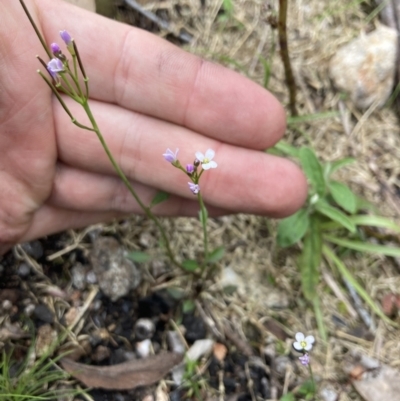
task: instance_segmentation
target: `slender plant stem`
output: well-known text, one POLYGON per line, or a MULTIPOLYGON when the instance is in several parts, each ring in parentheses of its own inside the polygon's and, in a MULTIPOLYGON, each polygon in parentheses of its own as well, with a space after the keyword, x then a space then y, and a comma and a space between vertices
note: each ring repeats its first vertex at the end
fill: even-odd
POLYGON ((312 390, 315 397, 316 394, 316 385, 312 369, 311 364, 310 362, 308 365, 308 366, 311 379, 313 389, 312 390))
POLYGON ((289 106, 290 112, 292 116, 297 116, 296 101, 296 85, 291 65, 289 54, 288 44, 287 37, 287 16, 288 0, 279 0, 279 9, 278 32, 279 36, 280 52, 285 72, 286 81, 289 92, 289 106))
POLYGON ((89 105, 86 100, 82 105, 86 113, 92 124, 93 129, 97 136, 113 167, 123 182, 126 187, 144 212, 148 218, 152 220, 156 225, 159 230, 166 248, 167 254, 172 263, 178 267, 183 268, 183 267, 176 259, 173 252, 165 230, 156 216, 152 213, 151 209, 144 204, 139 197, 136 192, 133 188, 130 182, 121 168, 116 161, 106 143, 103 137, 92 113, 89 105))
POLYGON ((201 216, 201 220, 203 231, 204 254, 203 271, 205 270, 208 262, 209 251, 208 248, 208 240, 207 221, 208 213, 206 207, 205 207, 203 199, 200 192, 199 192, 197 196, 201 211, 200 210, 201 216))

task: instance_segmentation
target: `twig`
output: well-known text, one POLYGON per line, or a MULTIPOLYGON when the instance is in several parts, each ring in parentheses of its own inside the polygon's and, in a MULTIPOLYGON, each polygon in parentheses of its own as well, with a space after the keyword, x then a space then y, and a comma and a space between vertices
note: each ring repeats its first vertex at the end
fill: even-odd
POLYGON ((188 34, 184 32, 177 32, 173 29, 169 23, 160 18, 152 12, 145 9, 139 4, 134 0, 124 0, 126 4, 159 26, 159 27, 176 36, 181 40, 186 43, 190 43, 192 41, 192 37, 188 34))
POLYGON ((279 9, 278 32, 279 36, 280 52, 285 72, 285 76, 287 85, 289 92, 289 106, 290 112, 292 116, 297 116, 296 101, 296 85, 290 61, 288 45, 287 38, 287 28, 286 24, 287 20, 287 0, 279 0, 279 9))
POLYGON ((374 332, 376 331, 376 327, 374 322, 371 316, 368 312, 364 307, 360 298, 354 288, 348 280, 344 279, 345 284, 354 303, 355 308, 368 329, 374 332))

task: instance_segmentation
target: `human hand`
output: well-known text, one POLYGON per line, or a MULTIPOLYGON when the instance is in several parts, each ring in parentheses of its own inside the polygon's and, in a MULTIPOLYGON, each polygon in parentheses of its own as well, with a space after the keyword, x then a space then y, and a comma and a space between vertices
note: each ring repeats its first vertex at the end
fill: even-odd
MULTIPOLYGON (((172 194, 171 198, 153 209, 159 215, 197 215, 199 205, 189 190, 184 174, 168 165, 162 156, 167 148, 180 148, 179 158, 182 163, 193 163, 195 151, 215 150, 218 168, 204 176, 201 183, 202 193, 211 215, 235 212, 242 212, 281 217, 292 213, 302 205, 307 195, 306 181, 299 168, 289 161, 259 152, 278 141, 285 131, 284 110, 271 94, 252 82, 230 70, 200 59, 147 32, 103 18, 58 0, 26 0, 26 4, 48 44, 59 41, 58 32, 65 29, 75 38, 88 76, 92 111, 113 154, 145 203, 149 202, 159 188, 172 194)), ((36 71, 41 67, 35 57, 36 53, 48 60, 19 2, 15 0, 2 0, 0 4, 0 69, 0 255, 13 243, 26 241, 69 228, 76 228, 141 211, 115 173, 95 134, 75 127, 36 71)), ((86 122, 85 114, 67 97, 66 102, 79 122, 86 122)))

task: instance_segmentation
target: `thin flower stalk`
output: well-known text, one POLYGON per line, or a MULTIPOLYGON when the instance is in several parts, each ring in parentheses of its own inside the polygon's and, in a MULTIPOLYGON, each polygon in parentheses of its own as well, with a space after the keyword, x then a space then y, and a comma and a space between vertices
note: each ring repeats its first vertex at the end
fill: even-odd
MULTIPOLYGON (((159 220, 147 206, 142 202, 126 176, 114 158, 103 136, 91 111, 88 100, 89 89, 88 88, 88 80, 75 43, 67 31, 60 31, 61 37, 66 44, 73 61, 73 73, 69 66, 68 60, 62 55, 57 57, 57 61, 53 61, 51 65, 45 63, 41 60, 42 63, 53 78, 53 83, 39 70, 39 74, 50 88, 74 124, 80 128, 95 132, 114 169, 126 187, 148 218, 154 222, 159 230, 163 241, 165 245, 167 255, 173 264, 183 269, 181 264, 177 261, 173 252, 166 232, 159 220), (93 127, 89 127, 80 123, 75 119, 63 100, 60 95, 59 91, 65 93, 82 106, 86 113, 93 127), (77 62, 83 77, 86 89, 84 93, 79 82, 77 71, 77 62), (76 89, 72 86, 67 76, 71 79, 76 89), (60 61, 64 68, 60 69, 60 61)), ((53 56, 23 1, 25 0, 19 0, 38 37, 49 58, 53 60, 53 56)), ((53 46, 54 50, 59 49, 53 46)))

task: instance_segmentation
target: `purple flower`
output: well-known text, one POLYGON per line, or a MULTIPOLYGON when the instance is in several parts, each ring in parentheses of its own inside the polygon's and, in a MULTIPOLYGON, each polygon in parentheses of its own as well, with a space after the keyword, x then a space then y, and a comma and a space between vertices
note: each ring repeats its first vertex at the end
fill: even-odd
POLYGON ((309 355, 306 352, 303 356, 299 357, 299 359, 302 365, 304 366, 308 366, 308 365, 310 361, 309 355))
POLYGON ((200 186, 197 184, 192 183, 194 182, 188 182, 189 188, 192 192, 194 194, 198 194, 200 190, 200 186))
POLYGON ((57 54, 61 53, 61 49, 57 43, 52 43, 50 46, 51 50, 54 55, 58 55, 57 54))
POLYGON ((58 79, 58 73, 64 71, 64 66, 62 62, 62 61, 57 58, 54 58, 50 60, 47 65, 47 69, 52 77, 54 79, 58 79))
POLYGON ((164 154, 163 155, 166 161, 170 162, 168 163, 173 163, 177 161, 177 157, 179 150, 180 149, 176 149, 176 151, 174 152, 168 148, 164 154))
POLYGON ((195 170, 195 168, 193 164, 187 164, 186 169, 186 170, 188 174, 192 174, 195 170))
POLYGON ((61 31, 60 32, 60 36, 67 46, 69 46, 72 42, 72 38, 69 33, 65 30, 61 31))

